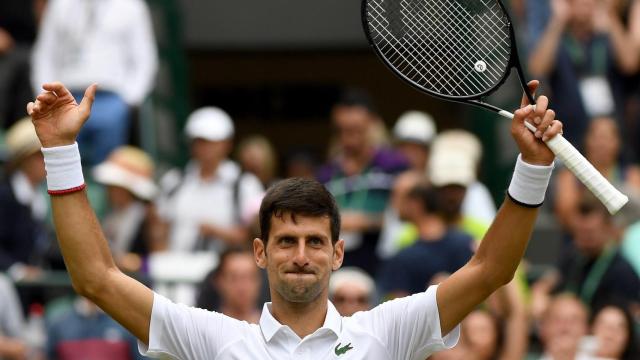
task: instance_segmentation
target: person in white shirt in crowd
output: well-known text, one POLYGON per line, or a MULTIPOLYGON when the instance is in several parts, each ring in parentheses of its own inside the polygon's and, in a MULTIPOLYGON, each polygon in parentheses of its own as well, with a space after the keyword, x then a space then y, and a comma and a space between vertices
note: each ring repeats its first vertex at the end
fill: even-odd
POLYGON ((334 305, 339 314, 343 316, 351 316, 357 312, 370 310, 373 306, 376 293, 375 281, 364 271, 356 267, 344 267, 332 274, 329 285, 329 298, 334 305))
MULTIPOLYGON (((469 170, 469 180, 463 193, 462 212, 463 216, 475 219, 488 224, 492 222, 496 214, 496 208, 490 193, 484 184, 481 183, 477 178, 478 169, 482 155, 482 145, 475 135, 467 131, 459 129, 445 131, 438 134, 432 143, 430 155, 430 159, 442 159, 456 157, 468 164, 469 170), (448 155, 450 154, 460 154, 458 155, 448 155)), ((431 174, 434 168, 448 165, 447 161, 439 163, 435 163, 429 159, 429 167, 428 172, 433 185, 438 186, 443 185, 431 174)), ((446 171, 440 171, 441 174, 446 174, 446 171)))
POLYGON ((100 163, 93 171, 94 178, 97 183, 105 185, 109 206, 109 210, 102 221, 103 230, 109 242, 118 266, 124 271, 131 272, 144 271, 143 266, 145 258, 155 251, 162 250, 165 246, 157 225, 159 220, 153 202, 158 192, 158 188, 154 182, 154 161, 142 150, 132 146, 122 146, 115 149, 104 162, 100 163))
POLYGON ((16 292, 10 280, 0 273, 0 359, 15 360, 20 360, 25 359, 28 353, 28 348, 26 344, 22 339, 24 324, 24 320, 22 314, 22 309, 16 292))
POLYGON ((184 170, 174 169, 165 174, 161 180, 161 194, 158 205, 160 215, 168 225, 168 250, 176 252, 190 252, 198 250, 212 250, 220 253, 228 245, 244 244, 249 240, 248 224, 256 210, 255 202, 261 199, 264 189, 257 177, 250 173, 243 172, 237 163, 228 159, 233 146, 234 127, 231 117, 221 109, 214 107, 204 107, 195 111, 188 117, 185 129, 185 133, 190 143, 191 159, 184 170))
POLYGON ((51 0, 45 10, 32 55, 32 85, 36 94, 41 91, 40 85, 47 81, 64 81, 77 99, 82 98, 82 90, 93 83, 99 83, 101 88, 97 95, 91 118, 83 129, 78 139, 86 164, 95 165, 104 160, 113 149, 127 142, 130 123, 130 107, 137 107, 143 102, 152 89, 158 66, 158 57, 150 12, 145 1, 141 0, 51 0))
MULTIPOLYGON (((528 104, 525 97, 512 122, 511 133, 521 151, 506 198, 487 235, 468 264, 441 283, 415 295, 387 302, 367 312, 360 312, 351 317, 341 317, 328 299, 330 274, 341 267, 344 257, 344 240, 339 238, 341 219, 336 201, 323 185, 311 179, 285 179, 269 189, 262 202, 259 214, 261 234, 253 241, 254 259, 257 265, 267 271, 272 302, 264 305, 259 325, 239 321, 218 313, 195 309, 173 303, 120 271, 115 264, 97 220, 87 199, 76 137, 90 113, 97 86, 89 86, 80 105, 76 103, 71 94, 61 83, 42 84, 44 91, 27 106, 42 144, 57 235, 75 290, 98 305, 139 339, 142 353, 149 356, 178 359, 332 359, 344 357, 375 359, 424 359, 432 353, 456 345, 461 320, 497 289, 510 281, 526 249, 553 167, 554 156, 544 142, 562 131, 562 123, 554 119, 556 113, 547 109, 548 99, 544 96, 539 97, 535 108, 528 104), (538 126, 538 139, 524 125, 524 121, 532 121, 536 117, 543 119, 538 126)), ((204 200, 209 207, 225 207, 224 203, 204 200)), ((535 92, 539 82, 532 81, 529 90, 535 92)))
POLYGON ((38 276, 46 252, 50 244, 45 223, 47 212, 47 199, 38 189, 44 180, 46 175, 40 150, 41 146, 32 123, 29 118, 24 118, 13 124, 6 135, 6 144, 8 159, 6 166, 6 174, 0 181, 0 217, 2 221, 0 228, 0 271, 7 272, 15 281, 38 276))

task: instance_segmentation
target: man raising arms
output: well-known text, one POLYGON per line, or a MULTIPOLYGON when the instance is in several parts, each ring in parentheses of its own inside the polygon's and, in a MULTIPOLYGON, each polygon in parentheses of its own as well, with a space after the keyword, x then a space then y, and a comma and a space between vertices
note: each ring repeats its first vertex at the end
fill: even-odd
MULTIPOLYGON (((83 190, 84 186, 75 138, 89 115, 96 89, 95 84, 88 88, 81 103, 77 104, 67 89, 60 83, 43 84, 44 91, 27 108, 42 144, 57 236, 75 290, 95 303, 140 339, 140 350, 150 356, 178 359, 339 359, 356 358, 379 359, 423 359, 433 352, 454 346, 458 337, 458 325, 464 317, 496 289, 510 281, 523 254, 550 176, 554 156, 539 138, 549 138, 561 132, 562 125, 551 110, 547 110, 548 99, 541 95, 535 109, 523 100, 522 108, 516 111, 511 130, 521 152, 507 198, 475 255, 466 265, 438 286, 432 286, 425 292, 385 303, 367 312, 359 312, 350 317, 341 317, 328 300, 329 275, 341 266, 344 254, 344 241, 339 238, 340 218, 334 199, 321 184, 311 180, 293 179, 282 181, 268 191, 260 210, 261 237, 254 240, 254 255, 257 265, 267 270, 272 302, 265 304, 259 325, 252 325, 215 313, 174 304, 119 271, 112 258, 106 241, 83 190), (538 138, 523 126, 525 119, 539 128, 538 138)), ((533 81, 529 86, 533 92, 539 83, 533 81)))

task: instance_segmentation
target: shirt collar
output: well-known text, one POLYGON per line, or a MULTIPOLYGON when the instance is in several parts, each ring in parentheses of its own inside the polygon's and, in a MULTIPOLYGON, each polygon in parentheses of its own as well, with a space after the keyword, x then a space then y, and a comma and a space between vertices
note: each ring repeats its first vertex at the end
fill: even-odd
MULTIPOLYGON (((271 301, 264 304, 260 320, 260 327, 264 336, 266 341, 269 342, 281 329, 290 328, 286 325, 283 325, 276 320, 271 313, 271 301)), ((318 332, 318 330, 324 329, 333 332, 337 337, 340 334, 342 322, 342 317, 338 312, 334 305, 329 301, 328 302, 327 314, 324 323, 322 327, 314 332, 314 334, 318 332)))

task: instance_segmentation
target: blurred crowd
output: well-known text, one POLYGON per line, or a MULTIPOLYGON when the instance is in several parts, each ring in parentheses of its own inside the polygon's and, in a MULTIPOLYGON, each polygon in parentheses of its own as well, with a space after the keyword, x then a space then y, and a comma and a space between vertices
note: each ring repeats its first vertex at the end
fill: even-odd
MULTIPOLYGON (((366 90, 346 87, 326 118, 333 131, 322 164, 306 152, 282 158, 269 139, 259 134, 236 137, 234 118, 215 104, 193 110, 175 141, 187 138, 189 159, 186 165, 159 172, 157 159, 128 142, 132 118, 155 85, 159 63, 149 7, 141 0, 35 0, 0 2, 0 134, 3 166, 0 175, 0 359, 140 359, 134 338, 89 301, 59 289, 50 275, 65 270, 55 239, 45 187, 45 170, 35 129, 22 110, 44 82, 58 80, 66 84, 78 99, 89 84, 100 83, 92 115, 78 140, 90 190, 100 188, 106 208, 99 218, 119 268, 173 299, 255 323, 264 302, 269 300, 266 275, 255 266, 251 242, 259 233, 257 215, 264 190, 283 177, 309 177, 326 185, 341 208, 346 253, 344 267, 331 276, 330 300, 344 317, 386 301, 420 292, 450 276, 470 259, 497 214, 496 202, 479 177, 484 146, 468 129, 437 130, 438 121, 426 112, 408 109, 398 119, 382 119, 366 90)), ((537 239, 561 254, 555 266, 535 267, 524 260, 513 280, 463 321, 461 342, 455 349, 434 355, 430 359, 640 359, 640 162, 640 0, 512 0, 510 4, 525 37, 528 73, 547 84, 544 90, 565 126, 565 136, 580 148, 596 169, 632 199, 624 210, 613 216, 558 162, 543 211, 554 220, 560 243, 537 239)))

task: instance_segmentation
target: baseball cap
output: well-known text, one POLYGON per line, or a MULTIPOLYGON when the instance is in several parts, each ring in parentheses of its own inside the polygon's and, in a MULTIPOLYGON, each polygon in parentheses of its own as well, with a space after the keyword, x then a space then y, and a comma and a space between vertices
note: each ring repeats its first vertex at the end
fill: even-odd
POLYGON ((19 120, 10 127, 6 134, 5 143, 7 154, 7 159, 12 162, 17 162, 34 153, 38 152, 41 148, 41 144, 37 136, 34 125, 29 117, 26 117, 19 120))
POLYGON ((215 107, 204 107, 194 111, 189 116, 185 128, 185 134, 191 139, 199 138, 211 141, 219 141, 228 139, 234 136, 234 127, 232 119, 226 112, 219 108, 215 107))
POLYGON ((476 181, 476 167, 473 158, 464 152, 456 149, 441 150, 432 153, 429 163, 429 173, 430 181, 434 186, 459 185, 466 187, 476 181))
POLYGON ((399 117, 393 129, 393 134, 396 140, 399 141, 415 142, 424 145, 429 145, 433 139, 436 133, 436 127, 432 116, 424 112, 412 110, 404 113, 399 117))
POLYGON ((95 167, 93 173, 96 182, 106 185, 116 186, 126 189, 137 197, 144 200, 152 200, 157 192, 157 187, 153 181, 154 164, 151 158, 143 151, 135 147, 129 146, 121 146, 112 151, 106 160, 95 167))

